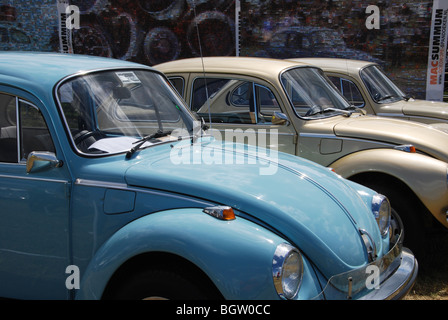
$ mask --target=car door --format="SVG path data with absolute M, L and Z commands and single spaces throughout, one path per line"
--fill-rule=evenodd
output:
M 291 123 L 283 118 L 284 112 L 281 108 L 277 98 L 273 91 L 265 84 L 249 79 L 242 79 L 236 76 L 231 76 L 194 77 L 191 88 L 191 97 L 187 99 L 192 110 L 207 123 L 211 123 L 212 129 L 219 131 L 223 140 L 239 142 L 284 152 L 295 154 L 297 135 Z
M 50 152 L 58 157 L 52 137 L 41 112 L 35 105 L 14 95 L 0 91 L 0 289 L 0 297 L 27 299 L 67 299 L 67 290 L 65 284 L 66 275 L 65 270 L 69 264 L 69 175 L 66 165 L 56 167 L 49 162 L 36 160 L 35 167 L 27 173 L 26 159 L 32 151 Z

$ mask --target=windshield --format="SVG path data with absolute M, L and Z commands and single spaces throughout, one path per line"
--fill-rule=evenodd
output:
M 86 154 L 111 154 L 127 151 L 135 146 L 140 139 L 147 137 L 144 144 L 138 147 L 145 147 L 168 141 L 177 140 L 177 136 L 170 136 L 171 132 L 177 129 L 181 132 L 191 132 L 194 118 L 186 111 L 178 97 L 163 76 L 155 72 L 144 70 L 114 70 L 87 74 L 72 78 L 60 85 L 57 90 L 57 96 L 68 128 L 73 142 L 79 151 Z
M 350 109 L 350 105 L 347 100 L 343 97 L 337 89 L 328 79 L 320 69 L 309 67 L 300 67 L 284 72 L 281 76 L 281 80 L 283 87 L 293 106 L 296 113 L 299 117 L 310 119 L 339 115 L 346 112 L 345 109 Z
M 392 102 L 405 99 L 405 94 L 386 76 L 378 66 L 370 66 L 363 69 L 360 74 L 362 79 L 368 90 L 370 95 L 376 103 L 383 103 Z

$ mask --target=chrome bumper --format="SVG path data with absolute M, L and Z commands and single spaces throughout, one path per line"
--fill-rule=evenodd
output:
M 403 240 L 403 232 L 401 232 L 396 243 L 393 247 L 386 255 L 363 267 L 330 277 L 323 291 L 313 299 L 340 300 L 350 299 L 357 300 L 395 300 L 402 299 L 412 288 L 416 280 L 418 272 L 418 264 L 416 259 L 413 254 L 409 249 L 402 246 Z M 375 287 L 371 286 L 369 268 L 374 267 L 378 272 L 378 285 Z
M 416 280 L 418 272 L 418 263 L 411 251 L 407 248 L 403 248 L 401 258 L 401 262 L 398 268 L 388 279 L 383 282 L 378 290 L 374 290 L 359 299 L 361 300 L 398 300 L 403 298 L 412 288 Z

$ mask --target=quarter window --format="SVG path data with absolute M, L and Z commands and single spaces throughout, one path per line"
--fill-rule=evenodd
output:
M 192 107 L 192 111 L 197 112 L 198 116 L 208 119 L 210 114 L 212 122 L 217 123 L 230 123 L 253 124 L 258 124 L 270 122 L 274 113 L 280 111 L 276 98 L 270 89 L 254 82 L 237 79 L 231 79 L 209 78 L 205 79 L 201 78 L 195 80 L 193 84 Z
M 341 77 L 333 76 L 329 76 L 329 78 L 338 89 L 350 103 L 357 107 L 361 108 L 365 106 L 365 102 L 363 98 L 361 93 L 356 85 L 350 80 Z
M 170 82 L 180 95 L 183 96 L 184 94 L 184 79 L 181 77 L 172 77 L 168 79 Z

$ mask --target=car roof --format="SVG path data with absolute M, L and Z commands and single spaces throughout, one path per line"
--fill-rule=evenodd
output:
M 379 65 L 375 63 L 367 61 L 337 58 L 290 58 L 292 59 L 287 59 L 292 61 L 306 63 L 310 64 L 315 65 L 321 68 L 325 71 L 331 71 L 335 72 L 339 71 L 346 71 L 352 73 L 357 73 L 361 69 L 369 65 Z
M 301 66 L 309 66 L 306 63 L 275 59 L 252 57 L 241 57 L 228 56 L 224 57 L 215 57 L 193 58 L 177 60 L 156 65 L 153 67 L 165 73 L 178 73 L 182 72 L 197 73 L 203 72 L 203 68 L 210 73 L 230 73 L 234 74 L 255 76 L 264 79 L 268 79 L 273 78 L 278 79 L 278 75 L 283 71 L 290 68 Z
M 146 66 L 130 62 L 114 59 L 83 55 L 42 52 L 0 52 L 0 84 L 6 84 L 24 88 L 30 91 L 35 91 L 48 92 L 50 88 L 53 90 L 54 85 L 64 78 L 78 73 L 102 69 L 117 68 L 141 68 Z

